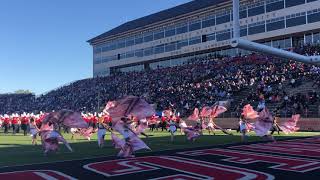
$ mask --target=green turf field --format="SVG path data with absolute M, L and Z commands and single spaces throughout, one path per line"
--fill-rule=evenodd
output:
M 81 137 L 77 140 L 71 140 L 71 134 L 64 134 L 64 136 L 71 145 L 74 151 L 73 154 L 69 152 L 64 145 L 60 145 L 60 151 L 56 154 L 51 154 L 48 156 L 44 156 L 42 150 L 41 145 L 33 146 L 31 144 L 31 137 L 18 134 L 14 136 L 12 134 L 4 135 L 1 131 L 0 136 L 0 167 L 9 166 L 47 162 L 77 159 L 98 157 L 107 156 L 112 156 L 117 154 L 117 151 L 112 147 L 110 139 L 110 133 L 107 134 L 106 139 L 106 147 L 102 148 L 98 148 L 96 134 L 95 134 L 90 142 Z M 150 132 L 146 131 L 146 133 L 154 136 L 147 138 L 142 138 L 149 146 L 154 151 L 158 151 L 172 149 L 182 149 L 196 147 L 209 146 L 221 144 L 236 143 L 240 142 L 240 134 L 235 132 L 233 136 L 223 134 L 219 131 L 217 131 L 215 136 L 210 135 L 206 132 L 194 143 L 187 141 L 185 136 L 179 133 L 176 133 L 174 144 L 170 142 L 170 134 L 167 132 Z M 302 137 L 320 135 L 320 132 L 298 132 L 289 136 L 284 134 L 274 135 L 276 139 L 280 139 L 298 137 Z M 253 141 L 262 140 L 258 137 L 254 136 L 254 133 L 250 133 L 249 141 Z M 40 137 L 38 137 L 38 144 L 40 144 Z

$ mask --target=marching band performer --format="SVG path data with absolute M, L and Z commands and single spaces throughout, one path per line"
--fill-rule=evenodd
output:
M 32 117 L 30 120 L 30 132 L 32 139 L 32 145 L 37 145 L 37 135 L 40 130 L 37 126 L 34 119 Z

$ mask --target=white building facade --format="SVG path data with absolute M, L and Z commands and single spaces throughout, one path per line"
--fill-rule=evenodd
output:
M 119 26 L 88 41 L 93 46 L 93 76 L 107 76 L 115 72 L 119 72 L 142 71 L 148 69 L 154 69 L 180 65 L 196 56 L 221 55 L 226 55 L 233 56 L 246 53 L 248 52 L 240 49 L 232 49 L 230 46 L 230 40 L 232 37 L 232 0 L 195 0 L 188 3 L 184 4 L 135 20 L 131 21 Z M 265 44 L 274 47 L 286 49 L 303 45 L 309 43 L 320 43 L 320 0 L 252 0 L 248 1 L 241 1 L 240 12 L 241 37 L 247 39 Z

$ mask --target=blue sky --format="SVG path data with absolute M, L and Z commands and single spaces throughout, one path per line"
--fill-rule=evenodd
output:
M 191 0 L 26 0 L 2 0 L 0 7 L 0 93 L 12 92 L 19 89 L 27 89 L 38 94 L 49 91 L 67 83 L 86 78 L 92 77 L 92 50 L 90 45 L 86 41 L 91 38 L 102 33 L 127 21 L 132 20 L 165 9 L 190 1 Z

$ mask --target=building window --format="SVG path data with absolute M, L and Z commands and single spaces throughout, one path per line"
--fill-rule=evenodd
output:
M 319 22 L 320 20 L 320 9 L 316 9 L 312 11 L 308 11 L 308 15 L 307 17 L 308 23 L 310 23 Z
M 153 33 L 148 33 L 144 35 L 144 42 L 148 42 L 153 41 Z
M 291 38 L 287 38 L 286 40 L 285 38 L 285 49 L 288 49 L 292 47 L 292 39 Z
M 242 19 L 243 18 L 247 18 L 247 9 L 243 9 L 245 10 L 240 10 L 239 14 L 239 18 Z
M 267 3 L 266 6 L 266 12 L 270 12 L 275 11 L 282 9 L 284 9 L 284 0 L 269 0 L 265 2 Z
M 171 28 L 166 29 L 165 33 L 165 37 L 170 37 L 176 35 L 176 29 L 173 27 L 169 27 Z
M 318 44 L 320 43 L 320 33 L 317 33 L 313 34 L 313 43 Z
M 305 44 L 312 44 L 312 34 L 306 34 L 305 37 Z
M 94 54 L 98 54 L 102 52 L 102 48 L 94 48 L 93 52 L 94 50 Z
M 143 57 L 143 49 L 140 49 L 135 51 L 135 56 L 138 57 Z
M 101 58 L 95 58 L 93 62 L 95 63 L 93 64 L 98 64 L 102 63 L 101 60 Z
M 184 24 L 178 25 L 176 29 L 176 34 L 180 34 L 188 32 L 188 24 L 186 23 Z
M 243 37 L 248 35 L 248 30 L 246 24 L 245 26 L 241 26 L 240 29 L 240 37 Z
M 267 30 L 267 31 L 271 31 L 280 29 L 284 29 L 285 27 L 285 21 L 284 19 L 286 18 L 282 17 L 278 17 L 280 18 L 270 19 L 272 20 L 267 20 L 266 26 Z
M 262 43 L 267 46 L 270 46 L 271 48 L 271 41 L 267 41 L 267 42 Z
M 294 6 L 300 5 L 305 3 L 305 0 L 286 0 L 285 4 L 286 2 L 286 8 Z
M 265 32 L 265 22 L 263 21 L 261 22 L 260 22 L 252 24 L 249 25 L 248 34 L 249 35 L 251 35 Z
M 201 36 L 195 36 L 197 37 L 193 37 L 189 39 L 189 45 L 193 45 L 196 44 L 201 43 Z
M 127 39 L 126 42 L 126 47 L 133 46 L 134 44 L 134 38 L 129 38 L 131 39 Z
M 186 46 L 188 46 L 188 40 L 181 40 L 183 41 L 178 41 L 177 44 L 177 50 L 178 50 Z
M 138 72 L 144 70 L 144 65 L 136 65 L 134 66 L 127 67 L 121 68 L 119 68 L 119 71 L 122 72 L 126 73 L 129 72 Z
M 264 14 L 265 12 L 264 5 L 262 5 L 260 6 L 248 9 L 248 17 L 255 16 L 260 14 Z
M 153 47 L 149 48 L 144 49 L 144 56 L 148 56 L 153 55 Z
M 216 33 L 216 40 L 218 41 L 222 41 L 227 40 L 231 38 L 231 34 L 230 29 L 229 30 L 221 31 Z
M 160 45 L 159 45 L 155 47 L 155 52 L 153 53 L 157 54 L 164 53 L 164 44 Z
M 121 59 L 125 59 L 126 58 L 126 54 L 125 53 L 121 53 L 123 54 L 120 54 L 119 61 Z
M 129 58 L 134 57 L 134 51 L 131 51 L 126 53 L 126 58 Z
M 112 42 L 109 47 L 108 49 L 110 50 L 114 50 L 117 49 L 117 43 L 116 42 Z
M 136 36 L 135 39 L 135 44 L 139 44 L 143 43 L 143 37 L 141 36 Z
M 215 26 L 215 16 L 211 16 L 207 18 L 202 21 L 202 28 L 210 27 L 211 26 Z
M 213 34 L 208 34 L 206 38 L 207 38 L 207 41 L 212 41 L 216 40 L 215 33 L 211 33 Z
M 154 40 L 156 40 L 161 39 L 165 37 L 164 35 L 164 31 L 162 29 L 161 31 L 155 32 L 154 35 Z
M 125 40 L 122 40 L 118 41 L 117 47 L 118 49 L 123 48 L 126 46 L 126 41 Z
M 286 26 L 287 28 L 290 27 L 306 24 L 306 14 L 304 11 L 303 13 L 299 13 L 287 16 L 286 19 Z
M 194 31 L 200 29 L 201 29 L 201 22 L 202 21 L 198 20 L 194 22 L 191 22 L 189 25 L 189 31 Z
M 110 45 L 108 44 L 104 46 L 103 46 L 101 50 L 103 51 L 101 52 L 106 52 L 110 50 L 109 46 L 110 48 Z
M 277 41 L 272 41 L 272 46 L 275 48 L 284 49 L 285 47 L 285 41 L 283 40 L 275 40 Z
M 283 20 L 281 21 L 274 22 L 270 23 L 267 23 L 266 27 L 267 25 L 267 31 L 271 31 L 280 29 L 284 29 L 285 27 L 285 21 Z
M 216 25 L 217 25 L 225 23 L 230 22 L 230 13 L 222 16 L 217 16 L 216 19 Z
M 169 52 L 177 50 L 176 49 L 176 43 L 174 42 L 175 43 L 170 43 L 165 45 L 165 52 Z

